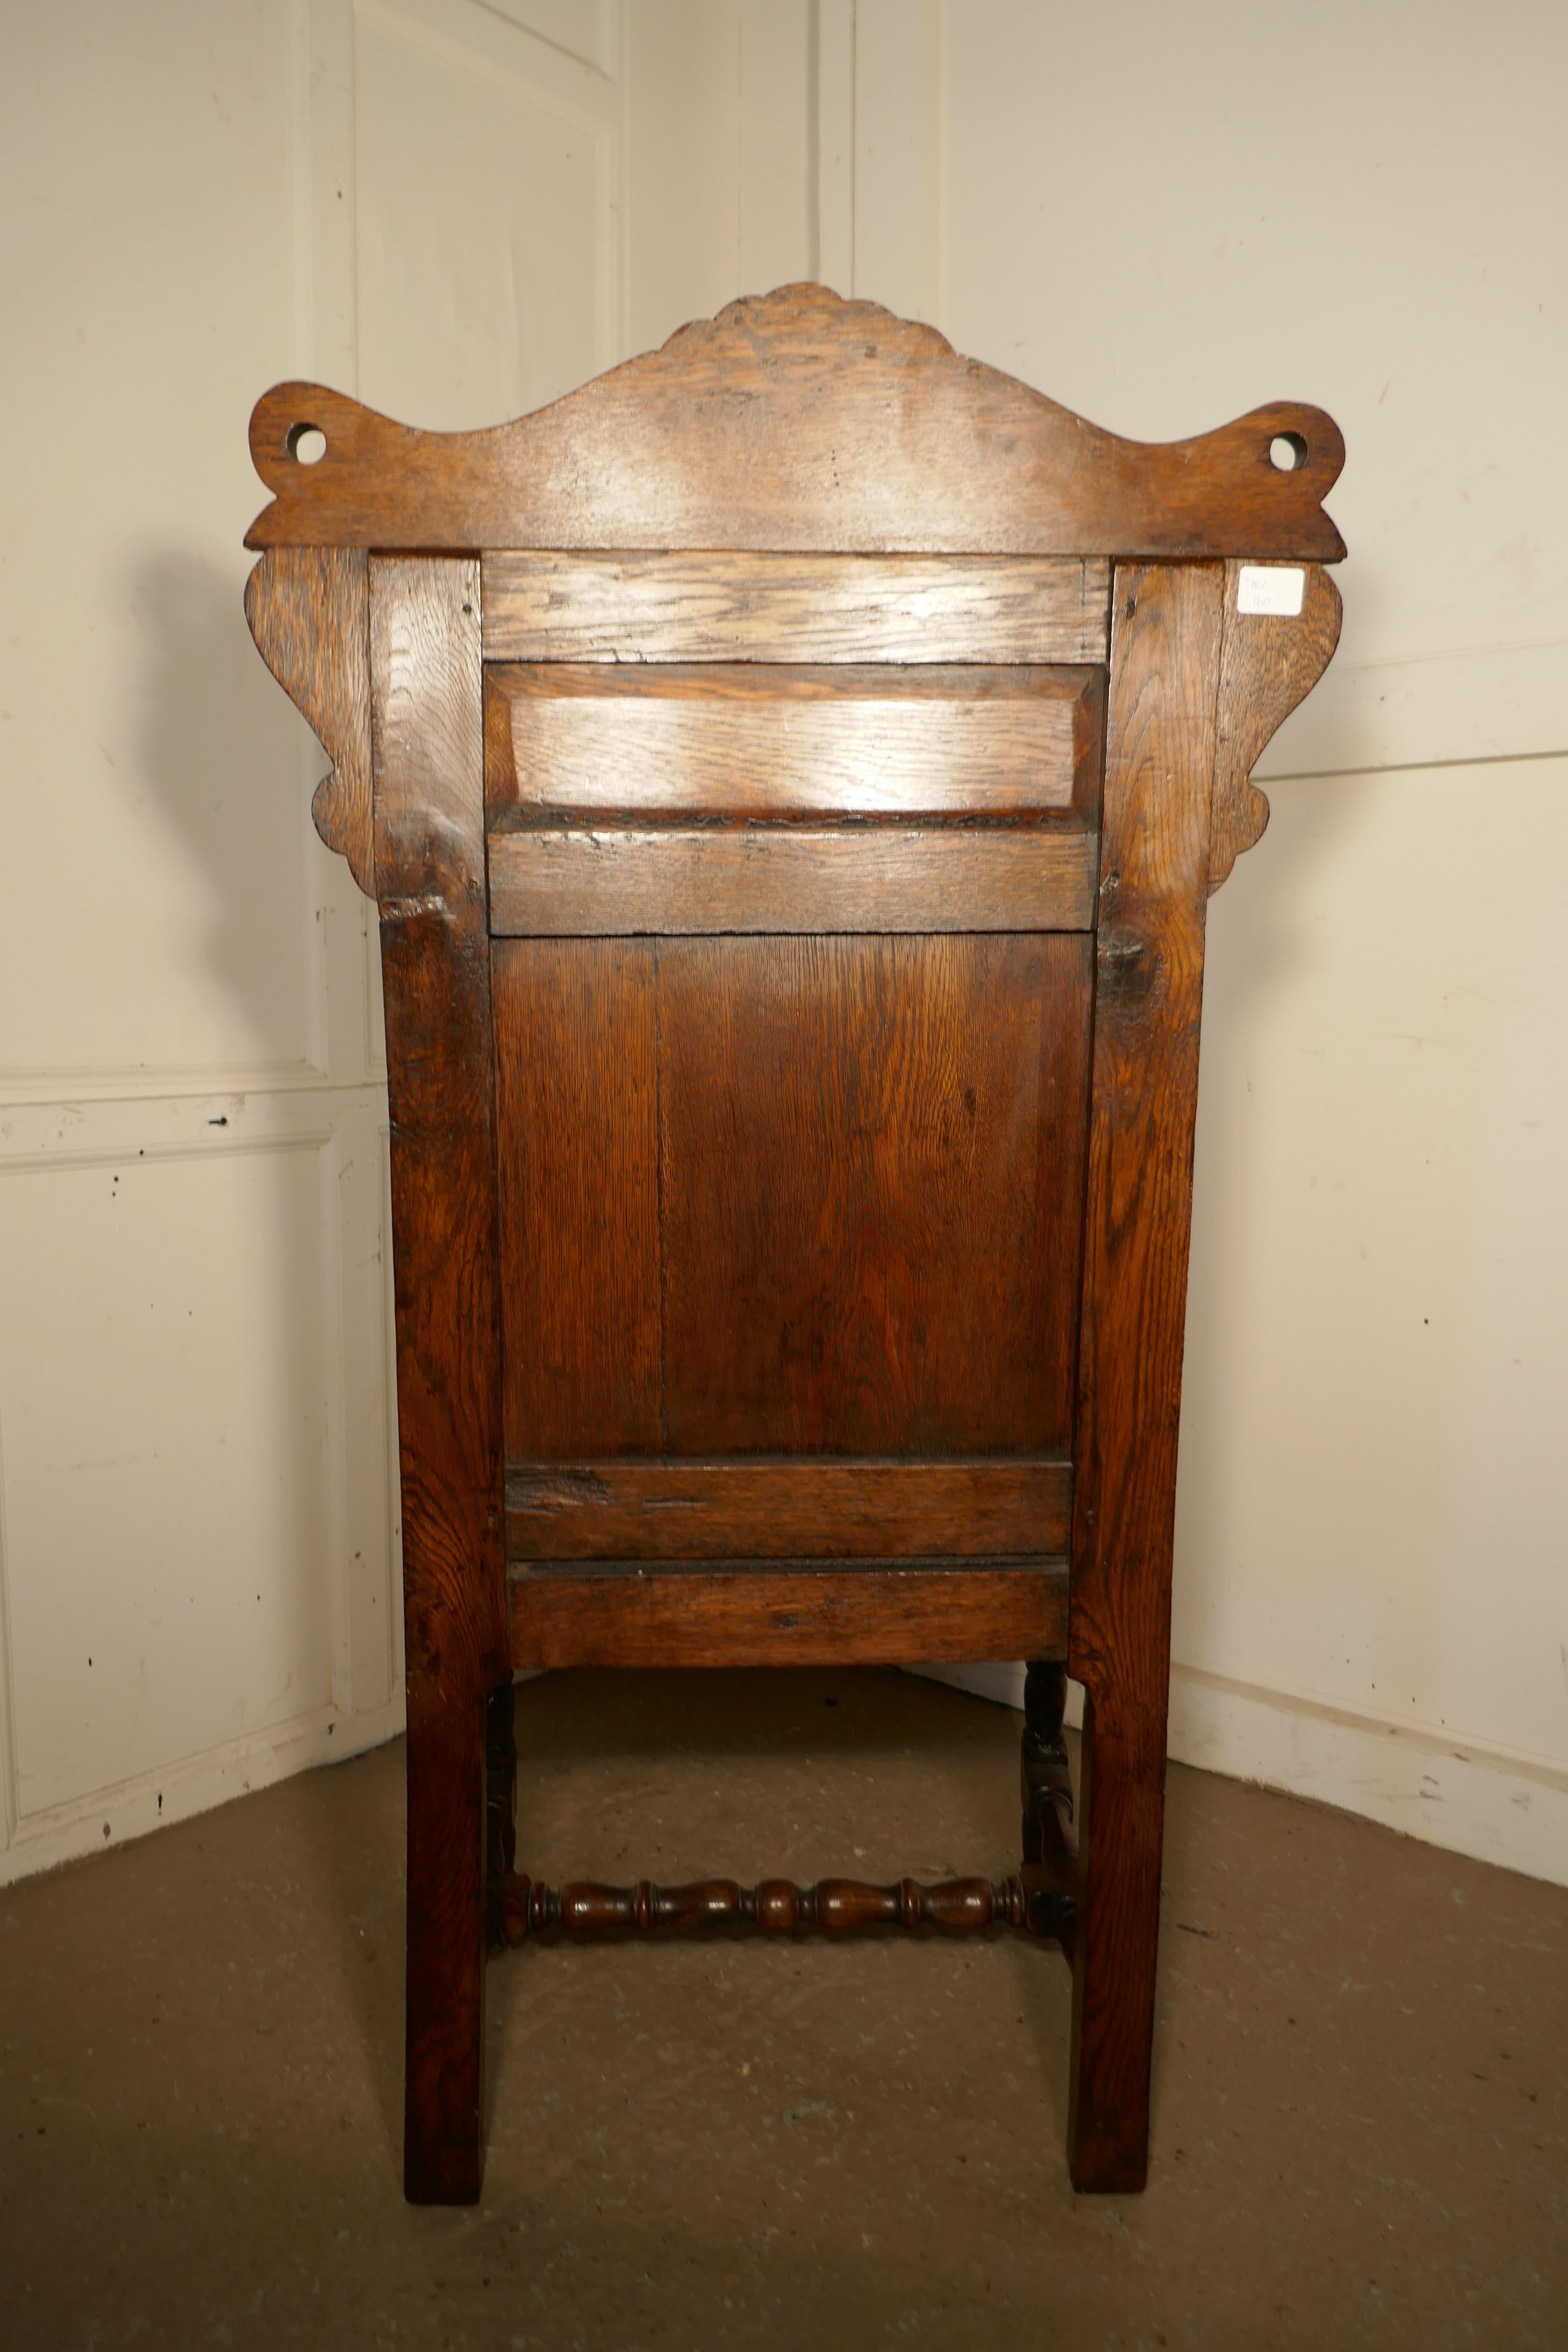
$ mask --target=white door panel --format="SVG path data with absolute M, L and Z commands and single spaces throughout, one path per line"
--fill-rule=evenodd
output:
M 960 347 L 1020 374 L 1100 424 L 1146 439 L 1177 438 L 1284 395 L 1321 402 L 1345 430 L 1350 462 L 1329 503 L 1350 545 L 1342 645 L 1322 683 L 1279 731 L 1265 760 L 1273 774 L 1560 751 L 1568 747 L 1568 474 L 1557 452 L 1568 343 L 1562 255 L 1568 184 L 1560 99 L 1568 80 L 1568 11 L 1512 0 L 1479 11 L 1453 0 L 1423 10 L 1323 0 L 1310 21 L 1240 0 L 1047 10 L 1032 0 L 965 0 L 942 8 L 941 323 Z
M 0 843 L 11 884 L 0 940 L 0 1879 L 139 1831 L 397 1727 L 401 1675 L 384 1125 L 374 919 L 308 822 L 322 757 L 254 654 L 241 615 L 245 527 L 264 501 L 244 432 L 257 394 L 282 376 L 318 377 L 421 425 L 487 425 L 544 403 L 613 362 L 625 348 L 625 15 L 619 0 L 161 0 L 131 13 L 31 13 L 3 27 L 0 195 L 28 233 L 6 247 L 6 318 L 37 363 L 5 379 L 11 472 L 0 557 Z M 692 192 L 695 210 L 712 211 L 713 173 Z M 721 195 L 736 215 L 732 147 Z
M 616 69 L 619 10 L 617 0 L 486 0 L 495 14 L 538 36 L 572 57 L 611 75 Z
M 359 395 L 382 411 L 434 430 L 484 426 L 545 404 L 608 364 L 616 305 L 613 205 L 617 97 L 598 77 L 561 73 L 559 62 L 527 35 L 487 23 L 477 5 L 442 9 L 439 22 L 362 7 L 355 23 L 355 135 Z M 452 36 L 471 16 L 485 47 L 462 47 Z
M 6 888 L 0 938 L 0 1097 L 65 1076 L 276 1068 L 303 1063 L 309 1048 L 310 977 L 302 956 L 315 878 L 290 779 L 298 726 L 256 664 L 237 601 L 248 563 L 238 541 L 259 500 L 243 437 L 250 400 L 291 361 L 288 10 L 281 4 L 218 13 L 167 0 L 159 6 L 93 11 L 90 38 L 77 10 L 6 10 L 0 37 L 0 208 L 9 227 L 0 247 L 5 453 L 0 558 L 0 811 Z

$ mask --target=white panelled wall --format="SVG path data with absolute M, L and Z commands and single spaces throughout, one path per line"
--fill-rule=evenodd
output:
M 317 376 L 422 425 L 489 423 L 535 405 L 740 292 L 810 274 L 917 316 L 1101 423 L 1151 439 L 1203 429 L 1271 396 L 1318 399 L 1340 418 L 1352 454 L 1331 505 L 1351 545 L 1341 656 L 1267 758 L 1274 823 L 1213 904 L 1178 1527 L 1172 1752 L 1346 1805 L 1451 1846 L 1568 1882 L 1568 475 L 1560 450 L 1568 162 L 1552 114 L 1568 70 L 1568 16 L 1531 0 L 1427 10 L 1418 41 L 1398 0 L 1323 0 L 1310 25 L 1235 0 L 1064 10 L 1013 0 L 73 0 L 9 16 L 0 37 L 7 455 L 0 543 L 0 814 L 8 883 L 0 974 L 0 1875 L 16 1876 L 392 1733 L 402 1720 L 378 984 L 363 904 L 307 817 L 321 756 L 252 652 L 240 612 L 244 528 L 264 499 L 244 445 L 252 400 L 280 376 Z
M 551 399 L 625 351 L 623 18 L 610 0 L 138 0 L 8 17 L 4 34 L 5 289 L 10 452 L 0 553 L 5 667 L 0 784 L 8 887 L 0 965 L 0 1873 L 16 1875 L 396 1732 L 403 1719 L 386 1213 L 386 1118 L 373 925 L 345 868 L 316 842 L 308 808 L 323 759 L 255 656 L 241 614 L 245 528 L 264 499 L 245 446 L 249 406 L 279 377 L 317 376 L 436 426 L 490 421 Z

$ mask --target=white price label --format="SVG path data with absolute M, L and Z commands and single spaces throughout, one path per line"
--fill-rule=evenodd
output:
M 1301 567 L 1243 565 L 1238 575 L 1237 611 L 1242 614 L 1259 614 L 1296 617 L 1301 613 L 1304 594 L 1305 572 Z

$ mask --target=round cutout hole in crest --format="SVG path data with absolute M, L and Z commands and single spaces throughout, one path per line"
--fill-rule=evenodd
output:
M 326 453 L 327 444 L 325 434 L 317 426 L 309 423 L 300 423 L 290 427 L 287 438 L 288 453 L 294 461 L 301 465 L 310 466 L 319 463 Z
M 1298 469 L 1305 463 L 1308 454 L 1308 446 L 1303 436 L 1296 433 L 1285 433 L 1274 436 L 1269 445 L 1270 462 L 1276 469 L 1288 473 Z

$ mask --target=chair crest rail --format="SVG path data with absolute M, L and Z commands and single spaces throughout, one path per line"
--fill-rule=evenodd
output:
M 1105 431 L 996 370 L 961 357 L 936 330 L 807 283 L 739 300 L 535 414 L 483 432 L 419 433 L 321 386 L 289 382 L 266 394 L 251 416 L 250 447 L 258 473 L 275 496 L 247 534 L 248 547 L 321 545 L 453 552 L 506 548 L 815 551 L 1339 561 L 1344 545 L 1321 504 L 1343 466 L 1343 438 L 1325 412 L 1300 403 L 1271 403 L 1214 432 L 1170 444 L 1142 445 Z M 302 463 L 306 435 L 324 436 L 324 455 Z M 1270 453 L 1284 442 L 1298 461 L 1281 471 Z

